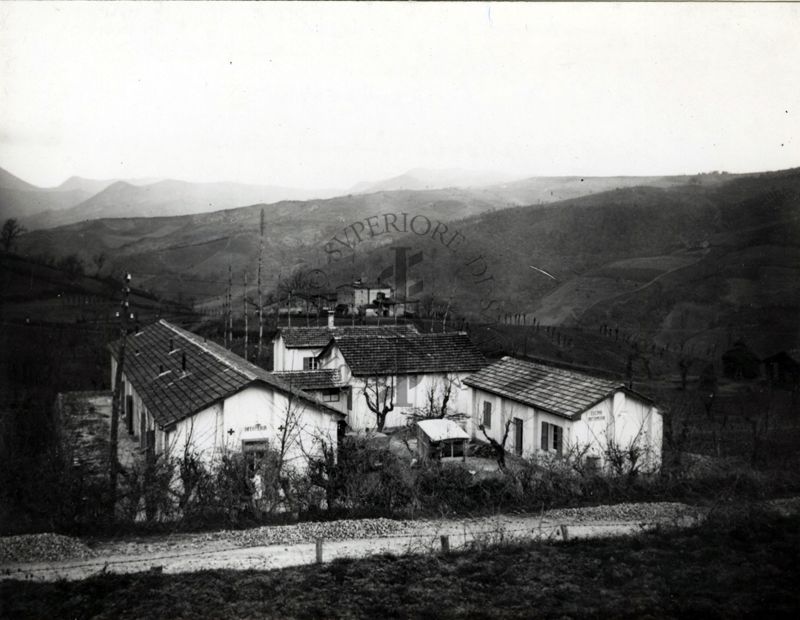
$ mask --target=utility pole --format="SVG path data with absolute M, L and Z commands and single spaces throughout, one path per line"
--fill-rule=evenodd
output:
M 264 241 L 264 211 L 262 207 L 260 214 L 260 242 L 258 264 L 257 282 L 258 294 L 258 318 L 259 324 L 258 347 L 257 351 L 258 361 L 260 361 L 262 356 L 263 328 L 263 310 L 262 287 L 262 268 Z
M 112 399 L 112 409 L 110 435 L 109 470 L 110 492 L 110 512 L 113 521 L 116 505 L 118 466 L 118 437 L 119 415 L 123 395 L 121 391 L 127 336 L 127 321 L 129 313 L 129 300 L 131 275 L 127 272 L 124 277 L 123 296 L 120 312 L 120 330 L 121 340 L 115 375 L 114 393 Z
M 248 358 L 248 319 L 247 296 L 247 273 L 245 269 L 244 276 L 243 305 L 244 315 L 244 354 L 243 356 L 246 361 Z

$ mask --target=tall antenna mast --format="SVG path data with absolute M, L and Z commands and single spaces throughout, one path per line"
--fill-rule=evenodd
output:
M 260 242 L 258 262 L 257 282 L 258 304 L 258 314 L 259 330 L 257 355 L 259 361 L 262 356 L 263 328 L 263 310 L 262 287 L 262 268 L 264 241 L 264 211 L 262 207 L 260 214 Z
M 247 294 L 247 273 L 245 269 L 244 276 L 243 303 L 244 317 L 244 353 L 243 357 L 248 360 L 248 329 Z

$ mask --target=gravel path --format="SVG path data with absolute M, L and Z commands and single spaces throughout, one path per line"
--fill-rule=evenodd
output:
M 100 572 L 136 572 L 158 567 L 165 572 L 184 572 L 215 568 L 249 569 L 277 568 L 315 562 L 315 540 L 324 539 L 324 560 L 340 557 L 362 557 L 378 553 L 426 552 L 440 547 L 440 536 L 447 535 L 453 549 L 505 540 L 558 539 L 563 538 L 565 524 L 570 538 L 596 537 L 635 533 L 658 524 L 690 525 L 703 517 L 697 508 L 678 503 L 659 502 L 551 510 L 538 515 L 511 515 L 466 519 L 399 521 L 386 519 L 344 520 L 328 522 L 308 522 L 284 526 L 268 526 L 239 531 L 227 530 L 207 533 L 170 535 L 131 540 L 103 541 L 90 547 L 80 540 L 49 534 L 0 538 L 0 578 L 57 579 L 81 579 Z

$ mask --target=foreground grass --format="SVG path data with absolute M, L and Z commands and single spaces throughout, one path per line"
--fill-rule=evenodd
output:
M 265 572 L 210 571 L 177 575 L 141 574 L 100 576 L 83 581 L 54 583 L 0 582 L 0 616 L 7 618 L 232 618 L 253 617 L 298 618 L 586 617 L 619 618 L 681 618 L 800 617 L 800 594 L 797 589 L 800 554 L 800 518 L 753 516 L 715 521 L 691 530 L 647 534 L 636 538 L 583 541 L 560 544 L 503 545 L 444 556 L 379 557 L 362 560 L 338 560 L 319 567 L 311 566 Z

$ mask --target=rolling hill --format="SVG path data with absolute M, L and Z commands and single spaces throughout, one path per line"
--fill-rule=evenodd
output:
M 87 264 L 96 253 L 104 252 L 113 267 L 130 270 L 136 274 L 138 284 L 164 294 L 200 297 L 219 294 L 225 287 L 229 262 L 237 274 L 248 268 L 253 278 L 259 238 L 259 219 L 262 208 L 266 218 L 265 251 L 266 280 L 274 282 L 280 273 L 286 274 L 296 265 L 324 262 L 323 245 L 345 226 L 363 218 L 365 213 L 421 213 L 446 221 L 480 213 L 501 206 L 495 201 L 484 199 L 466 190 L 451 189 L 417 192 L 409 191 L 383 192 L 300 202 L 287 201 L 266 205 L 256 205 L 208 213 L 169 217 L 98 219 L 45 230 L 36 230 L 19 238 L 18 246 L 21 253 L 32 255 L 45 254 L 58 257 L 76 253 Z
M 535 208 L 514 208 L 484 213 L 451 224 L 465 239 L 454 253 L 435 240 L 411 235 L 394 242 L 409 247 L 409 255 L 422 251 L 424 259 L 410 276 L 424 283 L 424 294 L 451 301 L 450 312 L 476 318 L 482 306 L 490 306 L 483 319 L 523 314 L 545 325 L 594 329 L 604 324 L 618 327 L 629 334 L 638 333 L 652 343 L 695 345 L 698 349 L 742 336 L 765 350 L 800 341 L 800 289 L 794 284 L 800 280 L 800 169 L 783 172 L 733 176 L 720 175 L 686 184 L 663 187 L 633 187 L 608 191 Z M 333 281 L 344 281 L 350 272 L 374 279 L 391 258 L 385 250 L 376 249 L 331 268 Z
M 415 168 L 397 176 L 375 182 L 361 182 L 349 190 L 353 193 L 372 193 L 381 191 L 441 189 L 454 187 L 465 188 L 487 186 L 511 181 L 513 176 L 491 171 L 478 171 L 454 168 L 450 169 L 439 169 Z
M 101 218 L 173 216 L 209 212 L 251 204 L 273 202 L 280 200 L 296 200 L 313 198 L 318 192 L 271 186 L 248 185 L 236 183 L 195 183 L 173 180 L 163 180 L 152 183 L 139 184 L 127 181 L 115 181 L 87 199 L 69 208 L 41 213 L 22 221 L 30 230 L 53 227 Z M 335 190 L 321 190 L 321 195 L 326 196 L 337 194 Z M 87 187 L 86 181 L 72 184 Z M 99 187 L 103 182 L 93 182 Z
M 597 179 L 561 178 L 559 187 L 563 193 L 601 187 L 607 190 L 536 207 L 507 207 L 509 195 L 490 188 L 380 192 L 301 202 L 283 202 L 180 217 L 102 219 L 23 235 L 18 244 L 25 253 L 80 254 L 86 261 L 94 252 L 105 251 L 114 267 L 134 271 L 138 285 L 166 294 L 218 305 L 227 284 L 228 264 L 232 265 L 237 287 L 246 268 L 253 283 L 257 253 L 259 213 L 263 207 L 267 220 L 265 267 L 268 286 L 300 265 L 324 268 L 332 286 L 359 276 L 374 280 L 394 264 L 388 244 L 407 246 L 411 255 L 420 251 L 425 259 L 409 273 L 409 279 L 425 283 L 419 297 L 449 300 L 451 314 L 485 320 L 522 313 L 542 324 L 590 330 L 604 324 L 643 334 L 651 343 L 694 343 L 699 347 L 729 339 L 734 332 L 770 348 L 784 341 L 796 343 L 800 296 L 794 282 L 800 281 L 800 169 L 772 173 L 648 178 L 649 186 L 625 186 L 632 178 Z M 334 236 L 343 237 L 346 226 L 370 216 L 402 212 L 440 220 L 463 237 L 456 251 L 429 235 L 387 233 L 358 243 L 355 253 L 344 252 L 341 260 L 330 265 L 324 247 Z M 526 196 L 555 187 L 554 181 L 531 180 L 510 184 Z M 480 318 L 481 303 L 489 309 Z

